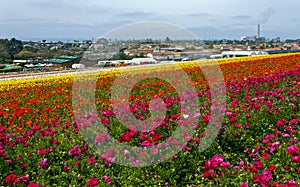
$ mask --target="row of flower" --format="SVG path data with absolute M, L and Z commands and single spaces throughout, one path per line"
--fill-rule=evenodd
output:
M 0 82 L 0 186 L 103 186 L 107 185 L 120 186 L 244 186 L 298 186 L 300 174 L 299 132 L 300 54 L 288 54 L 254 58 L 227 59 L 218 62 L 223 74 L 213 74 L 215 69 L 208 63 L 185 63 L 176 68 L 172 65 L 157 67 L 146 67 L 136 70 L 117 70 L 78 76 L 72 75 Z M 191 90 L 184 74 L 188 75 L 196 90 Z M 207 138 L 214 129 L 219 133 L 209 142 Z M 200 153 L 199 148 L 205 144 L 211 145 L 204 151 Z M 212 81 L 208 81 L 204 71 L 210 71 Z M 132 84 L 132 88 L 128 96 L 124 93 L 128 90 L 127 84 Z M 150 77 L 136 82 L 140 75 Z M 226 88 L 224 88 L 216 83 L 225 81 Z M 221 99 L 223 91 L 228 90 L 224 100 Z M 215 87 L 215 93 L 210 92 L 210 87 Z M 159 75 L 161 79 L 153 78 L 153 75 Z M 132 120 L 141 123 L 131 125 Z M 214 113 L 218 114 L 217 118 L 212 117 Z M 185 130 L 186 125 L 192 127 Z M 207 128 L 211 122 L 212 128 Z M 121 75 L 126 78 L 118 79 Z

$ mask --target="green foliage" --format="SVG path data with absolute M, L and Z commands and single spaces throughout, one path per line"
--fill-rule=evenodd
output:
M 130 60 L 134 57 L 131 57 L 122 52 L 120 53 L 119 53 L 115 55 L 114 54 L 111 58 L 111 60 Z
M 14 55 L 15 55 L 20 52 L 23 48 L 23 44 L 22 41 L 18 40 L 17 40 L 14 38 L 10 39 L 12 40 L 6 41 L 5 46 L 5 48 L 7 52 L 10 56 L 12 60 L 14 59 Z

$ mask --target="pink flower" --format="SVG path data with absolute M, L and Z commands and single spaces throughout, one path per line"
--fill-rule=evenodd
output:
M 283 138 L 289 138 L 291 136 L 289 134 L 285 134 L 284 133 Z
M 95 162 L 95 158 L 93 157 L 91 157 L 88 161 L 89 166 L 90 165 L 94 163 Z
M 147 153 L 146 152 L 142 152 L 137 155 L 140 157 L 146 157 L 147 155 Z
M 141 161 L 139 160 L 135 160 L 137 161 L 133 161 L 132 164 L 135 165 L 139 165 Z
M 231 164 L 229 163 L 231 162 L 225 162 L 221 163 L 221 166 L 224 168 L 229 168 Z
M 101 143 L 105 142 L 106 140 L 110 138 L 110 137 L 106 132 L 102 132 L 102 133 L 97 135 L 94 141 L 94 144 Z
M 66 165 L 64 165 L 64 172 L 67 172 L 68 170 L 68 166 Z
M 166 156 L 162 156 L 161 159 L 162 161 L 166 161 L 167 159 L 167 157 Z
M 272 177 L 272 175 L 270 171 L 268 170 L 264 170 L 262 173 L 262 180 L 263 178 L 264 182 L 269 181 Z
M 200 138 L 196 137 L 195 139 L 194 137 L 194 141 L 198 143 L 199 141 L 200 143 Z
M 75 164 L 77 167 L 80 163 L 80 161 L 76 161 Z
M 232 113 L 230 112 L 226 112 L 226 116 L 230 117 L 231 115 L 232 117 Z
M 257 160 L 254 162 L 254 166 L 258 169 L 262 169 L 263 167 L 263 165 L 261 161 L 260 160 Z
M 22 176 L 15 181 L 16 184 L 18 180 L 18 184 L 19 183 L 23 184 L 23 186 L 28 186 L 30 182 L 30 179 L 26 176 Z
M 217 154 L 213 156 L 212 159 L 212 163 L 217 163 L 215 164 L 220 165 L 224 160 L 224 156 L 221 156 Z
M 49 163 L 47 158 L 45 158 L 41 160 L 39 164 L 39 166 L 43 169 L 47 169 L 49 167 Z
M 69 155 L 74 156 L 79 156 L 80 155 L 80 151 L 78 149 L 79 145 L 77 143 L 75 146 L 68 151 Z
M 142 144 L 143 147 L 149 147 L 154 145 L 149 141 L 145 140 L 147 141 L 143 141 Z
M 106 175 L 102 177 L 102 180 L 106 181 L 108 184 L 112 184 L 112 179 L 111 179 L 107 176 Z
M 250 118 L 252 116 L 248 113 L 246 114 L 245 115 L 246 118 Z
M 151 151 L 153 155 L 157 154 L 158 153 L 158 149 L 154 149 Z
M 20 165 L 21 170 L 22 169 L 26 168 L 27 164 L 24 162 L 23 161 Z
M 248 187 L 248 186 L 246 182 L 242 182 L 241 184 L 240 182 L 240 187 Z
M 293 156 L 292 158 L 292 162 L 296 163 L 294 164 L 300 163 L 300 155 L 296 156 Z
M 239 129 L 243 127 L 242 126 L 241 124 L 235 124 L 235 126 L 234 124 L 235 128 Z
M 290 120 L 289 124 L 292 125 L 296 124 L 298 121 L 297 119 L 293 119 L 291 120 Z
M 293 156 L 295 156 L 299 155 L 298 149 L 297 146 L 293 145 L 288 147 L 287 146 L 286 151 L 287 153 Z
M 285 185 L 292 187 L 297 187 L 297 182 L 292 180 L 287 180 L 289 181 L 285 182 Z
M 275 135 L 273 134 L 269 134 L 265 136 L 265 139 L 274 139 L 275 137 Z
M 55 149 L 51 148 L 48 148 L 47 151 L 48 153 L 55 152 Z

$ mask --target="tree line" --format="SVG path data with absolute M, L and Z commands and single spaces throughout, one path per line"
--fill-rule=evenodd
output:
M 68 44 L 60 44 L 65 47 L 64 48 L 52 49 L 50 50 L 49 46 L 44 46 L 44 45 L 40 43 L 28 42 L 23 42 L 23 41 L 14 38 L 10 39 L 0 39 L 0 64 L 4 64 L 13 62 L 14 59 L 30 60 L 41 59 L 47 59 L 65 55 L 74 56 L 81 56 L 83 53 L 84 49 L 76 46 L 68 46 Z

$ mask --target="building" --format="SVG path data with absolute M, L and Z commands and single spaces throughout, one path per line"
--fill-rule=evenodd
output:
M 225 51 L 220 54 L 212 55 L 209 57 L 213 59 L 220 58 L 233 58 L 238 57 L 255 56 L 264 55 L 268 55 L 268 53 L 267 52 L 259 51 Z
M 254 42 L 256 41 L 256 36 L 243 36 L 245 37 L 241 37 L 240 41 L 249 42 L 251 41 Z
M 157 62 L 158 61 L 153 58 L 132 58 L 134 59 L 130 60 L 130 63 L 135 65 L 148 64 L 156 64 Z
M 81 58 L 80 57 L 72 56 L 59 56 L 59 57 L 52 59 L 48 59 L 43 61 L 47 63 L 52 63 L 53 65 L 53 67 L 58 68 L 72 68 L 72 65 L 76 63 L 79 63 Z

